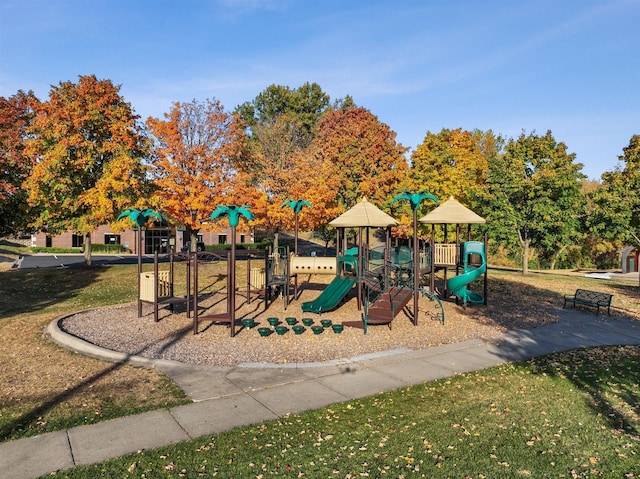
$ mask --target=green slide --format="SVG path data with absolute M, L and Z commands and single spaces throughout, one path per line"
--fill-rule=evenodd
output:
M 333 279 L 330 283 L 315 300 L 302 303 L 301 307 L 303 312 L 311 312 L 319 314 L 323 312 L 328 311 L 336 307 L 358 281 L 357 274 L 349 275 L 340 274 Z M 338 271 L 343 272 L 346 270 L 352 271 L 354 274 L 357 270 L 357 259 L 353 257 L 340 257 L 338 264 Z
M 468 302 L 475 303 L 484 303 L 484 297 L 474 292 L 467 289 L 467 285 L 482 276 L 486 271 L 487 266 L 485 252 L 485 246 L 483 242 L 471 241 L 464 243 L 462 251 L 464 268 L 464 273 L 447 280 L 447 288 L 465 304 Z M 477 267 L 468 265 L 469 255 L 476 254 L 481 257 L 481 265 Z

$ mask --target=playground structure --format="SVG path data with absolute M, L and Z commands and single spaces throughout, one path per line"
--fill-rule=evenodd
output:
M 483 276 L 483 300 L 472 302 L 487 304 L 486 246 L 486 233 L 483 238 L 481 255 L 479 245 L 473 246 L 474 251 L 484 262 L 483 274 L 473 275 L 466 275 L 450 284 L 447 278 L 449 269 L 454 269 L 457 276 L 462 266 L 464 275 L 466 269 L 471 267 L 464 249 L 464 243 L 461 243 L 461 234 L 460 225 L 467 224 L 467 242 L 471 241 L 471 225 L 476 224 L 484 224 L 486 220 L 464 206 L 451 196 L 447 201 L 439 206 L 423 217 L 419 219 L 420 223 L 431 225 L 431 238 L 429 246 L 424 255 L 425 264 L 422 270 L 434 272 L 437 268 L 443 270 L 445 287 L 442 295 L 443 299 L 447 299 L 450 292 L 463 301 L 463 306 L 469 301 L 470 294 L 463 298 L 457 295 L 454 291 L 461 291 L 460 286 L 466 286 L 475 280 Z M 444 239 L 448 237 L 447 225 L 455 225 L 455 243 L 435 243 L 435 225 L 442 225 Z M 429 291 L 434 292 L 436 288 L 434 283 L 435 275 L 431 273 L 430 278 Z
M 157 250 L 154 255 L 154 265 L 153 272 L 139 272 L 139 294 L 138 303 L 149 303 L 153 305 L 154 309 L 154 321 L 158 323 L 159 317 L 159 308 L 168 306 L 173 314 L 176 305 L 184 304 L 187 309 L 187 315 L 190 316 L 190 303 L 188 300 L 188 295 L 183 297 L 175 297 L 174 292 L 175 266 L 176 258 L 174 254 L 169 255 L 169 270 L 160 270 L 159 265 L 159 256 Z M 187 267 L 186 271 L 188 279 L 190 275 L 190 263 L 186 262 Z M 183 257 L 179 257 L 177 262 L 185 262 Z
M 447 282 L 447 289 L 449 290 L 466 305 L 467 302 L 476 303 L 485 303 L 486 299 L 486 292 L 484 296 L 470 290 L 466 287 L 475 280 L 486 274 L 487 266 L 485 250 L 485 243 L 476 241 L 468 241 L 462 244 L 463 273 L 451 278 Z M 475 254 L 480 258 L 480 264 L 475 266 L 471 260 Z
M 315 300 L 302 303 L 301 308 L 303 312 L 311 312 L 319 314 L 333 309 L 339 304 L 358 281 L 358 264 L 357 257 L 346 255 L 338 258 L 336 276 Z M 333 264 L 337 264 L 334 259 Z
M 481 224 L 485 221 L 452 198 L 419 220 L 422 224 L 432 224 L 431 239 L 417 250 L 403 245 L 391 246 L 391 229 L 397 222 L 365 199 L 330 223 L 336 230 L 336 257 L 299 256 L 289 251 L 288 247 L 246 252 L 247 274 L 247 289 L 235 287 L 235 250 L 214 257 L 209 253 L 169 254 L 169 271 L 159 271 L 157 256 L 154 265 L 153 282 L 153 287 L 149 287 L 149 279 L 140 278 L 147 286 L 141 287 L 140 300 L 154 303 L 154 320 L 158 320 L 157 307 L 169 305 L 172 311 L 175 304 L 185 303 L 189 318 L 193 313 L 193 333 L 198 334 L 200 323 L 204 321 L 230 325 L 231 336 L 235 336 L 236 316 L 236 294 L 246 294 L 246 302 L 250 304 L 254 297 L 263 297 L 265 312 L 274 299 L 282 295 L 285 311 L 289 303 L 292 289 L 294 299 L 298 298 L 298 276 L 323 274 L 335 276 L 314 300 L 302 302 L 301 308 L 303 312 L 321 315 L 336 308 L 354 291 L 357 298 L 357 305 L 363 319 L 357 321 L 345 321 L 343 325 L 361 328 L 366 334 L 368 325 L 391 325 L 397 315 L 403 310 L 416 326 L 418 314 L 416 297 L 420 294 L 435 302 L 435 317 L 444 323 L 444 311 L 440 300 L 452 295 L 466 307 L 467 303 L 486 303 L 486 262 L 485 241 L 468 241 L 460 243 L 460 224 L 468 223 L 470 239 L 471 224 Z M 226 308 L 224 312 L 203 315 L 199 314 L 198 263 L 215 260 L 227 263 Z M 186 275 L 187 293 L 185 297 L 175 297 L 173 293 L 173 264 L 177 261 L 186 263 Z M 435 243 L 435 224 L 443 225 L 446 241 L 448 224 L 456 224 L 456 243 Z M 387 231 L 384 245 L 369 249 L 370 228 L 383 228 Z M 348 228 L 357 229 L 357 246 L 348 248 L 347 235 Z M 484 277 L 484 295 L 470 290 L 469 284 Z M 444 272 L 443 292 L 439 293 L 435 285 L 436 271 Z M 413 313 L 406 307 L 414 297 Z M 454 269 L 456 276 L 447 279 L 448 271 Z M 263 266 L 256 266 L 255 258 L 264 261 Z

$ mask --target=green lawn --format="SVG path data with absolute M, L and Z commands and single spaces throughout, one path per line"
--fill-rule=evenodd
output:
M 298 477 L 453 478 L 580 478 L 584 477 L 627 478 L 640 477 L 640 348 L 629 346 L 580 350 L 457 376 L 273 421 L 152 451 L 145 451 L 92 466 L 77 468 L 48 478 L 112 478 L 211 477 L 234 478 Z

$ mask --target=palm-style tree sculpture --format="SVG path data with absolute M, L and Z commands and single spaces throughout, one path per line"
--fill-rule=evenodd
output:
M 236 267 L 235 269 L 236 245 L 236 228 L 239 222 L 241 215 L 249 221 L 253 220 L 256 216 L 250 211 L 251 206 L 219 205 L 213 212 L 210 217 L 211 220 L 215 220 L 221 217 L 227 216 L 232 231 L 231 236 L 231 245 L 230 270 L 228 281 L 229 308 L 231 336 L 235 336 L 235 285 L 236 281 L 235 277 Z
M 424 191 L 413 193 L 406 191 L 392 199 L 392 204 L 399 200 L 409 200 L 413 218 L 413 270 L 413 292 L 414 296 L 413 315 L 413 322 L 417 327 L 418 321 L 418 311 L 419 291 L 420 269 L 419 246 L 417 227 L 417 211 L 422 200 L 429 199 L 433 201 L 438 205 L 440 203 L 436 197 Z
M 302 200 L 287 200 L 282 204 L 281 208 L 287 206 L 293 209 L 295 217 L 295 233 L 294 252 L 297 257 L 298 251 L 298 215 L 304 206 L 312 207 L 311 203 L 305 200 L 301 199 Z
M 137 226 L 137 244 L 138 266 L 138 277 L 137 281 L 138 287 L 138 317 L 142 317 L 142 302 L 140 298 L 140 285 L 142 269 L 142 238 L 141 234 L 142 228 L 152 217 L 162 220 L 161 216 L 156 212 L 149 208 L 141 209 L 143 210 L 132 208 L 127 208 L 118 216 L 117 220 L 128 218 Z

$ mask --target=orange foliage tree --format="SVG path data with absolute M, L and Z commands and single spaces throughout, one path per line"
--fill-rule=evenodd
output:
M 322 163 L 327 163 L 331 173 L 331 179 L 337 186 L 337 200 L 341 207 L 350 208 L 364 196 L 378 204 L 390 204 L 394 193 L 398 191 L 398 185 L 407 171 L 407 162 L 405 156 L 407 148 L 396 142 L 396 134 L 369 111 L 361 107 L 332 110 L 319 119 L 315 138 L 313 142 L 316 154 Z
M 184 225 L 189 233 L 192 249 L 196 247 L 198 231 L 209 224 L 210 215 L 218 205 L 228 202 L 237 179 L 237 172 L 233 166 L 234 158 L 240 154 L 244 138 L 244 132 L 238 116 L 224 111 L 223 105 L 217 99 L 208 99 L 203 102 L 193 100 L 187 103 L 175 102 L 170 112 L 164 115 L 165 119 L 148 118 L 147 125 L 154 138 L 151 173 L 156 189 L 154 194 L 156 207 L 167 213 L 172 220 Z
M 307 131 L 296 117 L 284 114 L 252 127 L 252 137 L 248 145 L 248 152 L 243 158 L 241 166 L 251 178 L 253 186 L 264 195 L 263 206 L 254 208 L 257 219 L 257 223 L 274 230 L 276 244 L 278 240 L 277 234 L 280 229 L 293 229 L 295 224 L 295 216 L 291 208 L 282 208 L 283 202 L 290 200 L 306 200 L 312 204 L 313 208 L 304 208 L 298 216 L 299 226 L 304 230 L 312 230 L 327 223 L 340 213 L 335 200 L 336 184 L 332 177 L 331 172 L 313 151 L 313 147 L 305 146 L 309 143 L 300 139 L 309 137 Z
M 12 235 L 27 231 L 27 217 L 30 212 L 26 200 L 28 194 L 20 187 L 31 172 L 31 162 L 24 152 L 24 142 L 28 134 L 28 129 L 35 115 L 34 109 L 39 102 L 32 92 L 19 91 L 14 95 L 8 98 L 0 97 L 0 171 L 2 175 L 0 179 L 0 235 Z
M 93 75 L 79 77 L 78 83 L 63 82 L 51 89 L 49 99 L 36 107 L 36 116 L 29 130 L 31 137 L 25 141 L 25 150 L 33 164 L 32 175 L 23 183 L 29 194 L 28 202 L 38 213 L 31 226 L 53 234 L 71 231 L 85 235 L 84 251 L 86 264 L 91 265 L 91 232 L 99 225 L 113 221 L 124 208 L 137 204 L 146 191 L 145 170 L 141 160 L 148 152 L 146 137 L 141 132 L 131 106 L 120 96 L 118 87 L 109 80 L 99 80 Z

